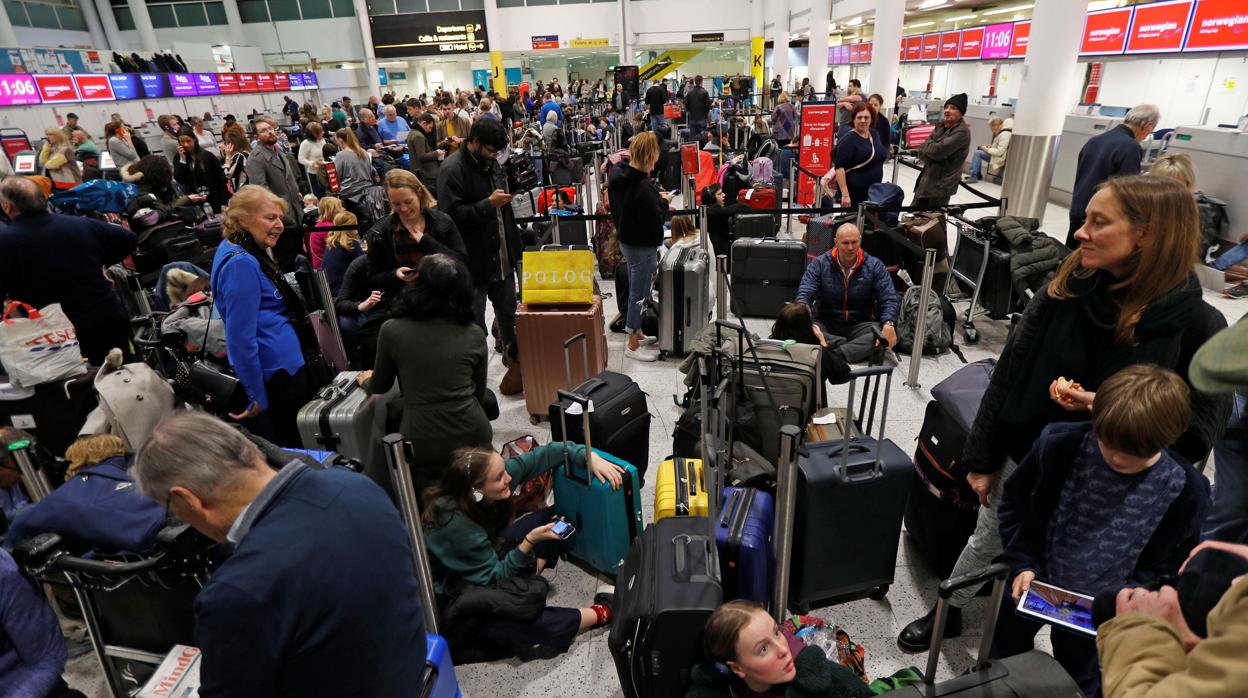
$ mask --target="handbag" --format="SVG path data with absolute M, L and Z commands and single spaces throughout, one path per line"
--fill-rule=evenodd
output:
M 85 374 L 87 369 L 84 363 L 75 329 L 59 304 L 52 304 L 40 309 L 18 301 L 12 301 L 6 305 L 0 320 L 0 362 L 11 383 L 18 388 L 28 388 Z M 18 308 L 25 310 L 26 317 L 9 317 Z
M 192 391 L 197 397 L 200 403 L 210 410 L 226 413 L 239 413 L 249 408 L 248 398 L 239 378 L 231 371 L 207 359 L 207 343 L 215 298 L 214 294 L 210 297 L 208 319 L 199 355 L 191 364 L 189 371 L 189 381 Z M 220 264 L 224 265 L 228 260 L 243 252 L 235 251 L 225 257 Z
M 538 249 L 531 248 L 524 251 L 521 284 L 522 302 L 528 305 L 589 305 L 593 302 L 594 286 L 594 252 L 587 246 L 545 246 Z

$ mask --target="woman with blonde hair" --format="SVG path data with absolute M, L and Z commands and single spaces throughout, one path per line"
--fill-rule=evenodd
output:
M 1192 270 L 1199 231 L 1197 209 L 1189 190 L 1167 178 L 1148 176 L 1115 177 L 1102 184 L 1089 203 L 1087 220 L 1074 236 L 1083 244 L 1066 259 L 1053 280 L 1032 299 L 1002 353 L 967 439 L 962 465 L 982 503 L 976 530 L 959 557 L 951 577 L 984 568 L 1003 550 L 996 507 L 1000 494 L 999 482 L 1006 480 L 1028 453 L 1042 430 L 1052 422 L 1088 420 L 1100 382 L 1129 366 L 1149 362 L 1187 377 L 1189 364 L 1198 347 L 1227 325 L 1224 316 L 1203 301 L 1201 287 Z M 1191 386 L 1190 424 L 1169 451 L 1190 464 L 1205 459 L 1229 415 L 1231 397 L 1206 394 Z M 934 612 L 906 626 L 898 641 L 904 650 L 925 651 L 930 641 Z M 960 609 L 976 594 L 975 588 L 953 594 L 950 621 L 956 637 L 961 625 Z
M 82 183 L 83 178 L 77 162 L 74 148 L 62 130 L 50 127 L 45 130 L 45 140 L 38 157 L 39 164 L 44 168 L 44 174 L 52 181 L 54 189 L 61 190 L 69 189 Z
M 316 203 L 318 214 L 317 222 L 309 236 L 309 247 L 311 254 L 311 261 L 313 269 L 321 269 L 326 249 L 327 238 L 331 233 L 323 229 L 335 227 L 334 219 L 340 213 L 346 210 L 341 200 L 333 196 L 323 196 Z
M 212 265 L 211 291 L 225 326 L 229 361 L 247 394 L 247 406 L 228 416 L 247 422 L 248 428 L 283 447 L 299 447 L 301 442 L 294 418 L 312 392 L 305 366 L 303 344 L 315 341 L 308 337 L 307 312 L 298 294 L 286 283 L 271 254 L 284 230 L 283 218 L 288 206 L 284 199 L 257 185 L 246 185 L 233 195 L 222 217 L 225 239 L 217 249 Z
M 355 214 L 341 209 L 333 218 L 332 224 L 336 229 L 329 233 L 325 243 L 322 267 L 328 284 L 332 293 L 337 296 L 348 267 L 355 259 L 364 253 L 361 244 L 358 230 L 347 227 L 359 225 Z
M 1196 201 L 1200 222 L 1200 235 L 1197 247 L 1197 260 L 1202 263 L 1206 260 L 1210 251 L 1218 246 L 1220 241 L 1230 232 L 1227 228 L 1226 204 L 1219 200 L 1211 198 L 1198 190 L 1194 164 L 1190 155 L 1183 153 L 1167 153 L 1155 159 L 1148 171 L 1148 175 L 1166 177 L 1178 182 L 1192 193 Z M 1214 268 L 1226 272 L 1228 280 L 1241 281 L 1248 277 L 1248 269 L 1243 265 L 1248 258 L 1248 235 L 1242 235 L 1238 246 L 1224 252 L 1209 264 Z
M 126 455 L 127 450 L 125 444 L 121 438 L 113 434 L 91 434 L 77 438 L 66 450 L 65 457 L 69 462 L 66 473 L 67 477 L 75 474 L 83 468 L 93 466 L 106 459 Z

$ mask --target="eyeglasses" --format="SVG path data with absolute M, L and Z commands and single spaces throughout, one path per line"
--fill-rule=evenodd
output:
M 166 501 L 164 505 L 164 509 L 167 514 L 171 514 L 171 505 L 173 497 L 172 491 L 168 491 Z

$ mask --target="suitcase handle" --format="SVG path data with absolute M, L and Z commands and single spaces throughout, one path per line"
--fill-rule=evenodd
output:
M 582 354 L 584 370 L 584 374 L 587 382 L 591 379 L 591 374 L 589 369 L 588 348 L 588 343 L 586 334 L 582 332 L 572 336 L 564 342 L 565 375 L 568 390 L 572 390 L 575 386 L 573 385 L 570 364 L 571 346 L 578 342 L 582 342 Z M 590 388 L 585 391 L 589 392 Z
M 932 639 L 923 683 L 927 686 L 934 686 L 935 676 L 945 631 L 949 600 L 953 593 L 959 590 L 980 585 L 989 580 L 993 580 L 993 586 L 977 659 L 975 672 L 982 672 L 990 666 L 989 655 L 993 640 L 1003 590 L 1010 571 L 1008 565 L 1002 562 L 994 564 L 982 570 L 942 581 L 938 588 L 938 597 Z
M 557 390 L 557 397 L 561 403 L 564 399 L 582 406 L 583 426 L 583 434 L 586 451 L 586 472 L 583 478 L 576 476 L 571 462 L 570 451 L 567 447 L 568 435 L 566 419 L 566 409 L 561 408 L 559 412 L 565 446 L 563 450 L 565 476 L 570 480 L 588 487 L 592 484 L 588 471 L 588 459 L 592 451 L 590 431 L 589 406 L 590 399 L 569 391 Z
M 861 443 L 844 443 L 831 447 L 830 454 L 834 456 L 841 455 L 841 466 L 836 469 L 843 482 L 854 484 L 868 482 L 876 479 L 882 475 L 881 459 L 878 455 L 879 442 L 877 440 L 875 449 Z M 850 453 L 868 453 L 876 456 L 870 463 L 848 464 L 848 458 Z
M 715 546 L 707 536 L 694 536 L 687 534 L 681 534 L 673 537 L 672 541 L 674 556 L 675 580 L 700 583 L 719 582 L 715 572 L 719 566 L 715 556 Z M 690 548 L 696 545 L 703 547 L 705 568 L 705 574 L 693 574 L 689 568 Z

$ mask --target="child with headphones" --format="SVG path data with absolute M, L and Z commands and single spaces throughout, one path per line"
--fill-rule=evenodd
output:
M 545 607 L 546 582 L 539 574 L 557 563 L 562 538 L 551 507 L 513 520 L 512 495 L 527 481 L 564 465 L 565 452 L 574 464 L 586 464 L 586 447 L 568 442 L 554 442 L 506 460 L 491 450 L 476 448 L 456 449 L 439 483 L 426 489 L 422 508 L 425 540 L 444 624 L 454 630 L 447 638 L 458 661 L 479 661 L 514 656 L 525 658 L 548 657 L 565 652 L 578 632 L 611 622 L 610 594 L 597 594 L 593 605 L 580 609 Z M 623 469 L 595 454 L 589 454 L 588 473 L 617 490 L 623 481 Z

